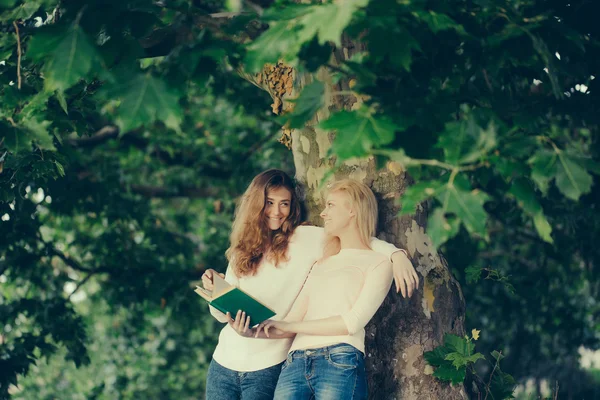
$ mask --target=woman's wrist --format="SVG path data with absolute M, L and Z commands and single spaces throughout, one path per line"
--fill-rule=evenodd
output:
M 298 330 L 302 328 L 301 327 L 302 322 L 287 322 L 283 324 L 285 324 L 282 328 L 283 331 L 291 333 L 299 333 Z
M 411 260 L 410 259 L 406 250 L 402 249 L 399 249 L 392 253 L 391 258 L 392 263 L 398 262 L 405 259 L 407 260 Z

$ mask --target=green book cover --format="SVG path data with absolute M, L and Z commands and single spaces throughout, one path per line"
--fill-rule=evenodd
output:
M 222 294 L 210 302 L 211 305 L 223 313 L 229 312 L 232 317 L 235 317 L 238 310 L 246 311 L 246 315 L 250 316 L 250 326 L 253 326 L 262 322 L 274 316 L 275 312 L 253 298 L 238 288 L 234 288 Z

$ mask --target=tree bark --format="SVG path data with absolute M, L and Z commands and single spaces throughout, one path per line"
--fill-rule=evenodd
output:
M 397 217 L 402 192 L 411 179 L 399 165 L 391 162 L 384 169 L 376 170 L 374 159 L 346 161 L 330 179 L 352 178 L 362 181 L 372 188 L 379 200 L 379 237 L 409 251 L 414 265 L 421 277 L 421 286 L 409 300 L 404 299 L 392 289 L 377 314 L 369 324 L 366 331 L 366 353 L 370 399 L 439 399 L 450 400 L 467 398 L 463 385 L 452 386 L 441 382 L 432 376 L 433 370 L 424 360 L 423 353 L 441 344 L 445 333 L 464 334 L 465 305 L 460 286 L 452 276 L 444 259 L 433 247 L 425 231 L 427 216 L 426 205 L 421 206 L 415 216 Z M 326 173 L 335 165 L 335 160 L 327 157 L 334 135 L 315 127 L 319 122 L 328 118 L 331 112 L 342 109 L 353 109 L 361 105 L 362 100 L 353 96 L 339 96 L 332 93 L 349 90 L 349 82 L 343 80 L 335 86 L 327 69 L 321 69 L 315 75 L 301 74 L 287 66 L 280 64 L 265 69 L 258 79 L 260 86 L 268 90 L 274 98 L 274 112 L 287 112 L 294 106 L 288 100 L 297 96 L 305 85 L 311 82 L 315 77 L 326 84 L 325 105 L 304 128 L 291 131 L 291 145 L 300 194 L 305 202 L 309 221 L 316 225 L 321 225 L 319 214 L 323 205 L 324 187 L 321 183 Z M 338 65 L 341 60 L 349 58 L 356 45 L 347 41 L 343 48 L 335 52 L 331 62 Z M 274 79 L 285 80 L 274 83 Z

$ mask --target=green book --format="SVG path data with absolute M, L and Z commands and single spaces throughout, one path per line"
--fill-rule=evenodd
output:
M 274 316 L 275 312 L 242 290 L 228 283 L 215 273 L 213 276 L 213 283 L 214 287 L 212 292 L 197 286 L 195 292 L 207 301 L 211 306 L 224 313 L 229 312 L 233 319 L 239 310 L 243 310 L 250 319 L 250 326 L 254 326 Z

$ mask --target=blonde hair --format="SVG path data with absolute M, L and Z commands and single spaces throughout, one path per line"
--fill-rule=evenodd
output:
M 293 181 L 284 171 L 273 169 L 262 172 L 255 177 L 243 195 L 240 203 L 237 207 L 230 237 L 230 246 L 226 252 L 227 259 L 233 264 L 234 271 L 238 277 L 255 274 L 262 260 L 266 255 L 276 266 L 282 261 L 287 261 L 287 248 L 292 234 L 301 221 L 301 207 L 295 189 Z M 280 188 L 285 188 L 291 193 L 290 213 L 278 230 L 274 231 L 269 228 L 267 219 L 264 213 L 268 192 Z
M 375 236 L 378 214 L 378 205 L 374 194 L 368 186 L 361 182 L 351 179 L 345 179 L 332 183 L 327 193 L 344 192 L 350 197 L 350 207 L 356 212 L 356 222 L 361 241 L 368 247 L 370 247 L 371 237 Z M 324 258 L 336 254 L 340 251 L 340 244 L 339 237 L 326 237 L 324 254 Z

